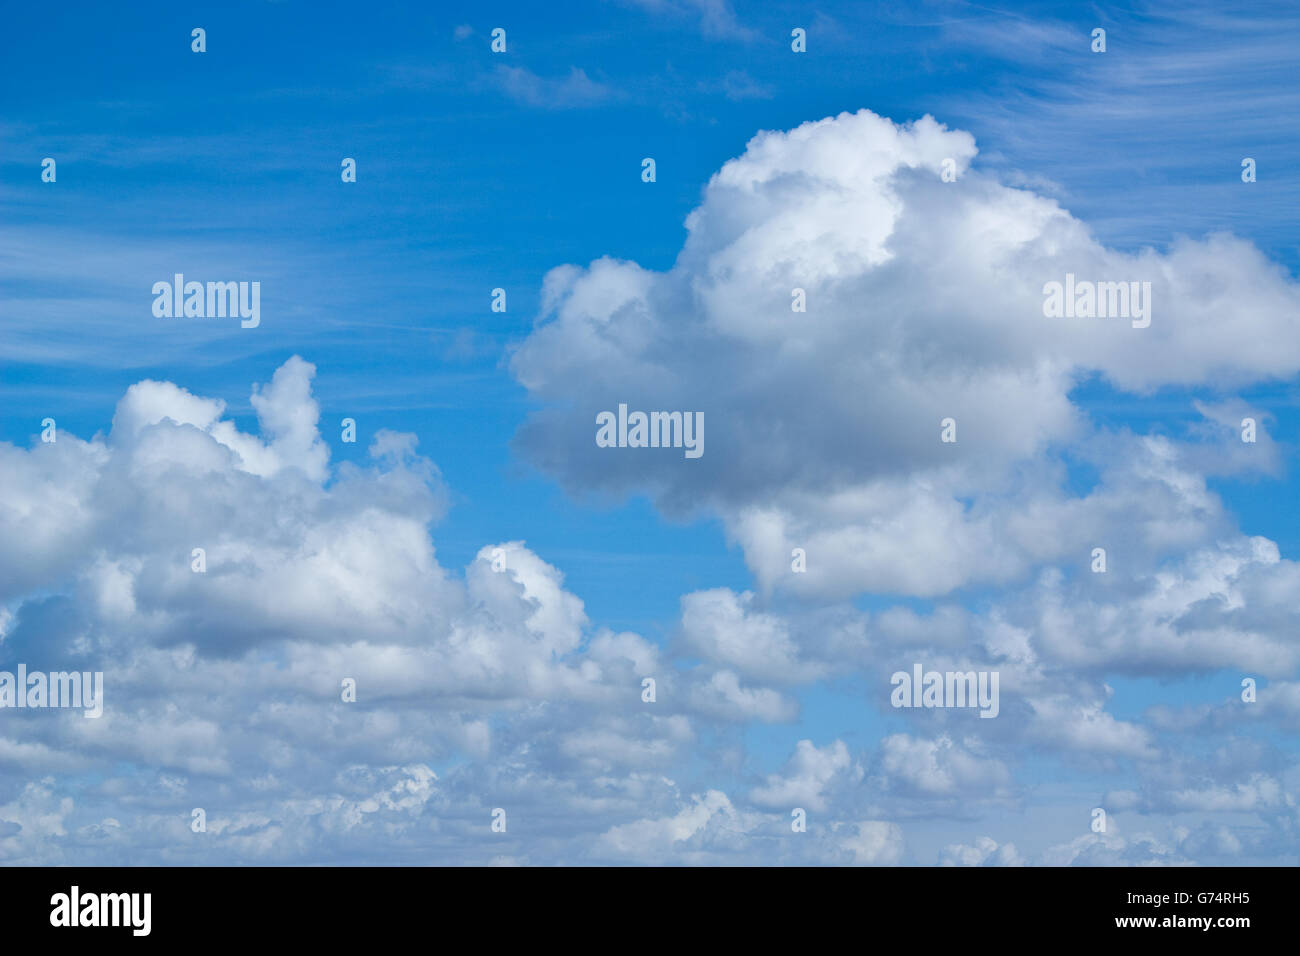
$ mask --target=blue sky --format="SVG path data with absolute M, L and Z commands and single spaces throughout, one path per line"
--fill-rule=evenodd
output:
M 0 818 L 23 827 L 4 840 L 4 860 L 68 860 L 79 845 L 108 862 L 371 861 L 380 853 L 300 810 L 303 800 L 354 799 L 337 775 L 352 767 L 384 789 L 399 766 L 426 799 L 414 811 L 393 797 L 409 862 L 719 862 L 767 858 L 767 840 L 789 831 L 774 774 L 820 805 L 816 849 L 789 850 L 799 862 L 1291 862 L 1297 861 L 1293 604 L 1285 596 L 1297 550 L 1295 317 L 1298 219 L 1295 51 L 1300 19 L 1284 4 L 1220 13 L 1215 6 L 760 4 L 669 0 L 565 5 L 253 4 L 22 7 L 6 11 L 0 132 L 0 441 L 14 449 L 6 484 L 39 501 L 30 477 L 94 471 L 95 453 L 140 455 L 113 425 L 127 388 L 150 379 L 218 400 L 241 434 L 260 434 L 249 392 L 297 354 L 316 367 L 309 384 L 331 465 L 311 481 L 345 511 L 347 462 L 385 499 L 370 445 L 382 431 L 414 435 L 436 472 L 402 459 L 443 501 L 430 507 L 416 491 L 392 507 L 430 535 L 437 565 L 464 590 L 448 604 L 492 605 L 465 577 L 485 547 L 521 541 L 586 608 L 580 638 L 547 636 L 541 644 L 574 667 L 603 629 L 639 634 L 685 687 L 724 670 L 795 703 L 778 717 L 669 704 L 685 724 L 641 732 L 596 706 L 617 667 L 605 660 L 597 690 L 482 693 L 441 686 L 437 706 L 393 676 L 352 745 L 299 739 L 294 759 L 230 746 L 225 735 L 264 724 L 238 708 L 195 714 L 195 738 L 153 747 L 144 728 L 88 743 L 68 722 L 10 729 L 0 780 Z M 932 479 L 929 461 L 875 460 L 869 426 L 820 459 L 814 438 L 799 464 L 725 457 L 747 425 L 775 420 L 787 439 L 819 414 L 781 411 L 837 395 L 826 422 L 910 421 L 844 365 L 841 389 L 803 394 L 763 364 L 810 347 L 809 369 L 850 358 L 843 347 L 747 333 L 728 351 L 726 310 L 676 315 L 673 295 L 726 279 L 719 236 L 759 208 L 707 184 L 758 135 L 864 109 L 902 125 L 926 117 L 974 137 L 971 177 L 1062 208 L 1091 238 L 1079 261 L 1127 261 L 1163 277 L 1173 298 L 1224 310 L 1224 362 L 1200 355 L 1196 323 L 1168 311 L 1169 337 L 1084 348 L 1077 358 L 1031 339 L 1052 384 L 1027 390 L 1026 437 L 1009 425 L 952 480 L 962 528 L 990 537 L 953 543 L 963 566 L 934 586 L 869 566 L 810 588 L 781 585 L 756 508 L 831 544 L 838 522 L 868 529 L 883 552 L 945 535 L 912 526 L 878 537 L 894 506 L 858 502 Z M 219 629 L 220 613 L 171 593 L 149 612 L 147 575 L 179 492 L 140 489 L 140 519 L 99 478 L 24 507 L 97 516 L 52 544 L 26 580 L 17 548 L 0 599 L 13 652 L 41 639 L 35 607 L 51 594 L 85 607 L 104 566 L 133 577 L 135 621 L 90 609 L 83 638 L 161 683 L 126 723 L 143 728 L 193 687 L 164 679 L 150 655 Z M 1114 612 L 1135 626 L 1167 583 L 1262 535 L 1281 552 L 1268 581 L 1222 580 L 1186 607 L 1185 626 L 1226 607 L 1237 618 L 1213 624 L 1227 650 L 1115 649 L 1100 631 L 1087 653 L 1066 653 L 1029 623 L 1047 573 L 1090 587 L 1086 547 L 1073 564 L 1044 543 L 1095 507 L 1122 527 L 1158 467 L 1126 464 L 1154 436 L 1176 449 L 1178 495 L 1202 481 L 1211 504 L 1179 505 L 1130 565 L 1112 548 Z M 1057 651 L 1033 706 L 1061 727 L 984 732 L 1020 719 L 1012 706 L 995 722 L 890 710 L 878 670 L 907 669 L 917 652 L 955 661 L 1004 623 Z M 697 479 L 658 461 L 641 475 L 595 469 L 567 436 L 585 433 L 602 376 L 643 389 L 645 364 L 663 363 L 666 398 L 703 402 L 718 451 Z M 892 342 L 872 317 L 888 306 L 944 340 L 942 299 L 926 297 L 924 257 L 894 285 L 873 261 L 860 291 L 826 293 L 882 381 L 904 366 L 919 396 L 974 349 L 873 363 Z M 580 316 L 558 317 L 542 298 L 551 270 L 608 258 L 655 274 L 649 330 L 615 310 L 599 321 L 629 331 L 596 356 Z M 685 614 L 684 596 L 723 591 L 745 608 L 733 639 L 787 629 L 808 677 L 784 681 L 710 643 Z M 153 317 L 151 285 L 179 271 L 192 278 L 261 281 L 262 326 Z M 307 673 L 318 630 L 236 602 L 225 613 L 257 637 L 239 666 L 276 661 L 285 688 Z M 494 849 L 475 833 L 477 806 L 504 805 L 506 791 L 545 824 Z M 295 439 L 273 470 L 230 500 L 282 517 L 306 497 L 268 484 L 311 448 Z M 1195 403 L 1260 416 L 1267 438 L 1251 461 Z M 577 729 L 609 725 L 646 748 L 645 766 L 582 752 Z M 1244 674 L 1284 688 L 1259 721 L 1221 716 Z M 39 471 L 40 421 L 49 416 L 90 450 Z M 189 808 L 204 800 L 229 822 L 207 849 L 187 844 Z M 608 282 L 588 270 L 557 301 L 620 295 L 637 280 L 629 269 Z M 944 634 L 934 615 L 952 614 L 952 634 L 911 644 L 891 631 L 896 610 Z M 1132 727 L 1110 744 L 1070 745 L 1099 712 Z M 1087 813 L 1110 793 L 1122 836 L 1089 834 Z M 1001 192 L 970 219 L 994 230 L 1021 213 Z M 845 225 L 806 196 L 813 247 Z M 180 820 L 182 850 L 147 839 L 153 815 Z M 72 797 L 61 832 L 41 831 L 41 805 Z M 700 806 L 707 820 L 680 841 L 655 838 L 666 819 L 693 822 Z M 963 259 L 971 249 L 944 246 L 919 218 L 916 247 Z M 861 144 L 842 163 L 894 146 L 845 121 Z M 175 807 L 151 804 L 117 777 L 175 794 Z M 217 636 L 196 640 L 200 660 L 236 654 Z M 921 210 L 930 195 L 900 174 L 906 209 Z M 866 643 L 826 647 L 835 620 Z M 228 755 L 215 767 L 194 763 L 193 742 Z M 603 788 L 619 789 L 627 805 L 589 810 Z M 308 511 L 299 530 L 307 542 L 332 512 Z M 464 627 L 433 600 L 434 631 Z M 1232 656 L 1236 628 L 1266 649 Z M 995 374 L 991 356 L 951 380 Z M 339 441 L 342 418 L 358 420 L 359 442 Z M 807 29 L 808 53 L 791 53 L 791 28 Z M 521 578 L 523 607 L 550 600 Z M 357 183 L 340 182 L 341 158 L 357 159 Z M 1257 159 L 1258 182 L 1240 182 L 1244 156 Z M 42 158 L 57 159 L 57 183 L 40 181 Z M 191 28 L 207 30 L 207 52 L 190 51 Z M 488 49 L 493 27 L 507 30 L 506 53 Z M 1094 27 L 1107 30 L 1107 52 L 1088 49 Z M 224 513 L 200 491 L 187 507 Z M 496 287 L 508 291 L 505 314 L 489 308 Z M 635 796 L 657 774 L 674 787 Z M 640 181 L 645 156 L 656 159 L 656 182 Z M 249 554 L 279 546 L 250 532 Z M 1224 248 L 1207 238 L 1225 231 L 1245 243 Z M 886 216 L 864 195 L 862 222 Z M 503 609 L 492 633 L 522 625 Z M 916 768 L 936 759 L 938 783 Z M 232 779 L 273 781 L 252 792 Z

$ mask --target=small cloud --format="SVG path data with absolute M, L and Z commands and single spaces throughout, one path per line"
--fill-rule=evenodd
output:
M 1007 17 L 1002 19 L 975 20 L 971 19 L 949 20 L 942 25 L 942 34 L 945 40 L 953 44 L 976 47 L 990 55 L 1012 62 L 1049 62 L 1061 55 L 1088 49 L 1089 33 L 1062 23 L 1035 22 L 1022 18 Z
M 542 77 L 523 67 L 498 66 L 495 75 L 500 88 L 510 97 L 526 105 L 555 109 L 572 108 L 592 105 L 609 99 L 613 94 L 612 88 L 591 79 L 581 68 L 571 68 L 569 75 L 563 78 L 550 78 Z
M 461 41 L 467 39 L 475 33 L 474 28 L 468 24 L 463 24 L 455 27 L 454 32 L 454 37 L 457 41 Z
M 755 32 L 741 25 L 728 0 L 689 0 L 688 5 L 696 9 L 700 16 L 702 30 L 706 36 L 741 39 L 751 39 Z
M 702 92 L 715 94 L 720 93 L 729 100 L 736 101 L 759 99 L 771 99 L 774 94 L 773 88 L 759 82 L 743 70 L 734 70 L 727 73 L 721 81 L 700 83 L 699 87 Z
M 632 0 L 635 4 L 652 13 L 679 17 L 684 16 L 698 16 L 702 32 L 706 37 L 747 40 L 755 38 L 756 32 L 740 23 L 729 0 Z
M 939 865 L 947 867 L 1011 867 L 1024 866 L 1025 862 L 1012 843 L 1000 844 L 986 836 L 981 836 L 971 845 L 952 844 L 944 848 L 939 857 Z
M 818 46 L 824 45 L 829 39 L 838 42 L 851 39 L 849 33 L 836 18 L 819 11 L 814 15 L 809 32 L 817 37 Z
M 442 329 L 434 331 L 433 337 L 442 359 L 447 362 L 462 363 L 474 361 L 496 353 L 498 348 L 491 338 L 482 334 L 471 328 L 461 328 L 456 330 Z

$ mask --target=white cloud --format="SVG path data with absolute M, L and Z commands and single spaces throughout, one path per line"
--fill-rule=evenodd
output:
M 880 767 L 891 779 L 906 789 L 927 796 L 949 797 L 959 794 L 972 799 L 997 793 L 1010 785 L 1010 775 L 1006 766 L 990 754 L 977 752 L 981 746 L 970 742 L 958 742 L 946 735 L 933 739 L 916 738 L 906 734 L 895 734 L 881 740 Z
M 542 77 L 526 68 L 498 65 L 494 74 L 495 81 L 502 91 L 512 98 L 525 105 L 550 109 L 560 109 L 590 106 L 610 99 L 614 92 L 606 85 L 591 79 L 583 69 L 572 67 L 568 75 L 561 78 Z
M 843 825 L 836 828 L 840 845 L 851 854 L 852 863 L 859 865 L 896 865 L 901 861 L 904 850 L 904 842 L 902 830 L 898 824 L 885 821 L 872 820 Z
M 1174 241 L 1167 253 L 1108 250 L 1053 200 L 1003 186 L 974 167 L 975 142 L 927 117 L 903 127 L 864 110 L 757 136 L 710 180 L 701 205 L 686 218 L 688 237 L 674 267 L 663 274 L 609 259 L 556 269 L 547 277 L 542 322 L 515 353 L 511 368 L 536 399 L 546 404 L 517 434 L 518 448 L 572 489 L 622 495 L 644 490 L 667 512 L 716 511 L 764 587 L 833 598 L 868 592 L 938 595 L 971 583 L 1008 584 L 1040 561 L 1083 550 L 1096 518 L 1121 531 L 1136 509 L 1182 510 L 1179 524 L 1144 522 L 1147 548 L 1174 548 L 1223 520 L 1214 496 L 1178 471 L 1178 446 L 1097 435 L 1070 396 L 1082 376 L 1099 374 L 1120 389 L 1139 393 L 1163 385 L 1237 385 L 1291 376 L 1300 368 L 1300 289 L 1248 243 L 1228 236 Z M 707 452 L 697 461 L 646 450 L 597 448 L 594 414 L 622 402 L 633 408 L 699 410 L 707 419 Z M 1150 281 L 1154 304 L 1150 328 L 1135 329 L 1125 320 L 1044 318 L 1042 285 L 1068 273 L 1100 280 Z M 1053 444 L 1089 441 L 1114 476 L 1097 493 L 1081 499 L 1069 495 Z M 793 547 L 808 550 L 808 574 L 788 570 Z M 939 442 L 940 420 L 957 419 L 957 443 Z M 791 289 L 807 292 L 808 312 L 791 312 Z M 958 182 L 940 181 L 945 159 L 956 162 Z M 1035 520 L 1015 520 L 1028 507 Z
M 747 592 L 739 595 L 725 588 L 691 593 L 683 597 L 681 626 L 683 650 L 723 666 L 735 668 L 743 675 L 761 680 L 782 682 L 814 679 L 822 673 L 822 667 L 799 660 L 799 649 L 789 633 L 787 620 L 754 608 L 754 594 Z
M 995 840 L 982 835 L 971 845 L 954 844 L 945 847 L 940 856 L 939 865 L 972 867 L 983 866 L 1023 866 L 1025 862 L 1012 843 L 999 845 Z
M 769 775 L 766 783 L 751 792 L 750 797 L 756 805 L 777 809 L 800 807 L 815 811 L 826 810 L 828 803 L 824 791 L 839 777 L 850 770 L 851 762 L 848 749 L 840 739 L 820 750 L 809 740 L 801 740 L 781 773 Z

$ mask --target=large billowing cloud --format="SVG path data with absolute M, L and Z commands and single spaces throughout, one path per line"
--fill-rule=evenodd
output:
M 1221 514 L 1180 463 L 1180 450 L 1132 437 L 1098 435 L 1070 392 L 1091 375 L 1136 395 L 1163 385 L 1231 386 L 1293 376 L 1300 367 L 1300 287 L 1248 243 L 1223 234 L 1130 253 L 1108 249 L 1054 200 L 1002 185 L 971 166 L 977 152 L 971 137 L 927 118 L 902 126 L 864 110 L 757 136 L 712 178 L 686 224 L 689 235 L 674 267 L 663 274 L 611 259 L 556 269 L 547 277 L 543 320 L 511 359 L 518 378 L 543 405 L 517 435 L 517 447 L 576 493 L 649 494 L 667 512 L 713 511 L 721 515 L 763 586 L 828 597 L 878 592 L 933 596 L 967 585 L 1019 581 L 1041 561 L 1082 560 L 1096 544 L 1138 548 L 1147 563 L 1221 529 Z M 630 410 L 703 411 L 706 453 L 691 460 L 676 450 L 597 447 L 595 416 L 621 404 Z M 1046 318 L 1043 287 L 1070 274 L 1083 282 L 1150 282 L 1150 325 L 1126 318 Z M 1101 488 L 1083 499 L 1070 497 L 1057 453 L 1064 446 L 1104 471 Z M 1234 432 L 1220 407 L 1203 407 L 1219 445 L 1230 447 Z M 1243 458 L 1237 441 L 1236 467 L 1246 470 L 1276 466 L 1267 444 Z M 808 574 L 788 574 L 794 547 L 807 550 Z M 941 442 L 940 422 L 955 419 L 957 442 Z M 807 312 L 791 311 L 796 288 L 806 297 Z M 950 160 L 957 181 L 943 181 Z

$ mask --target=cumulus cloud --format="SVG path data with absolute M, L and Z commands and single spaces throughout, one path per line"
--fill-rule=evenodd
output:
M 895 823 L 873 820 L 837 827 L 841 846 L 850 853 L 852 862 L 858 865 L 895 865 L 901 861 L 904 850 L 904 841 L 901 827 Z
M 777 616 L 759 611 L 753 607 L 753 593 L 736 594 L 728 589 L 715 589 L 683 596 L 681 627 L 684 650 L 725 666 L 734 667 L 746 676 L 777 682 L 808 680 L 820 676 L 822 670 L 816 663 L 799 661 L 799 648 L 790 635 L 788 622 Z
M 982 746 L 974 741 L 958 742 L 945 735 L 934 739 L 915 738 L 907 734 L 895 734 L 881 741 L 880 765 L 894 785 L 924 796 L 951 796 L 959 794 L 971 798 L 996 794 L 1009 785 L 1011 776 L 1006 766 L 999 760 L 981 752 Z
M 954 844 L 945 847 L 940 856 L 939 864 L 943 866 L 1023 866 L 1025 862 L 1012 843 L 1000 844 L 985 835 L 977 839 L 973 845 Z
M 756 805 L 772 808 L 804 807 L 817 811 L 826 810 L 828 802 L 824 791 L 839 777 L 850 776 L 851 761 L 848 749 L 840 739 L 820 750 L 809 740 L 800 740 L 796 747 L 796 751 L 781 773 L 770 775 L 765 784 L 754 789 L 749 796 Z
M 1095 451 L 1112 464 L 1105 487 L 1081 500 L 1068 492 L 1056 447 L 1102 440 L 1071 393 L 1089 375 L 1136 394 L 1164 385 L 1238 385 L 1292 376 L 1300 367 L 1300 288 L 1248 243 L 1224 234 L 1131 253 L 1107 248 L 1054 200 L 1001 184 L 975 167 L 974 139 L 927 117 L 902 126 L 864 110 L 757 136 L 710 180 L 699 206 L 686 218 L 687 238 L 674 266 L 665 273 L 610 259 L 556 269 L 546 278 L 542 322 L 512 356 L 514 374 L 544 406 L 518 431 L 516 447 L 577 493 L 648 494 L 669 514 L 706 510 L 719 514 L 763 585 L 831 598 L 872 591 L 936 596 L 973 582 L 1008 583 L 1040 561 L 1083 549 L 1095 518 L 1116 529 L 1135 506 L 1192 512 L 1167 533 L 1205 534 L 1219 516 L 1213 496 L 1184 483 L 1149 484 L 1177 474 L 1179 449 L 1117 436 Z M 708 425 L 707 453 L 696 461 L 663 451 L 598 448 L 593 439 L 595 415 L 623 403 L 631 409 L 701 410 Z M 1115 319 L 1046 319 L 1043 285 L 1069 274 L 1100 280 L 1152 282 L 1153 319 L 1148 329 Z M 794 546 L 808 550 L 808 573 L 788 573 Z M 957 421 L 957 442 L 940 442 L 940 421 Z M 807 312 L 791 311 L 796 288 L 807 296 Z M 947 160 L 956 164 L 957 182 L 941 181 Z M 1014 519 L 1028 505 L 1035 521 Z
M 642 860 L 667 857 L 672 854 L 678 843 L 701 844 L 714 832 L 728 823 L 743 829 L 744 825 L 724 793 L 717 791 L 709 791 L 702 795 L 695 796 L 682 810 L 670 817 L 647 819 L 613 827 L 600 838 L 603 846 L 610 853 L 630 856 Z

